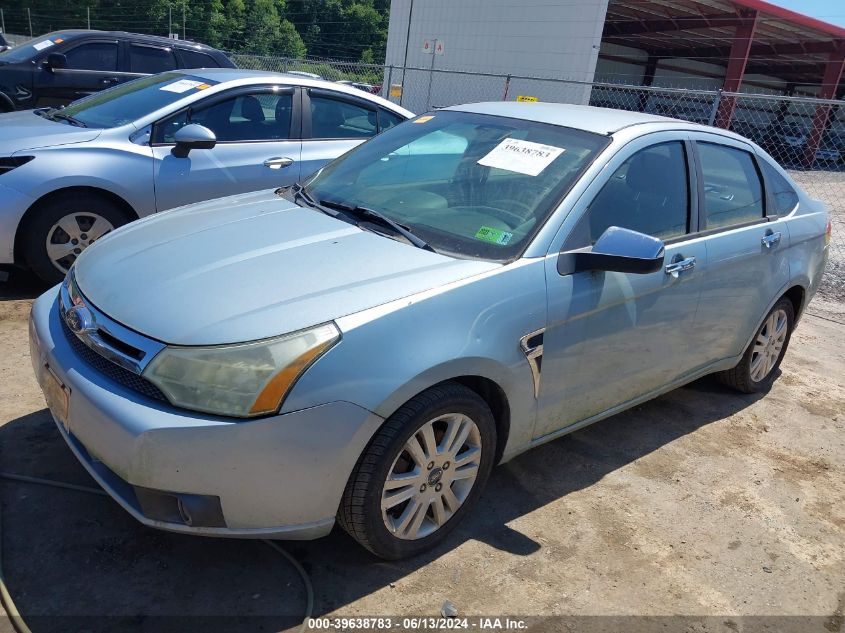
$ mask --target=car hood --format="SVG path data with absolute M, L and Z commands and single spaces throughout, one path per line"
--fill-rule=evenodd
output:
M 92 245 L 78 259 L 74 267 L 76 281 L 83 295 L 105 314 L 126 326 L 165 343 L 181 345 L 206 345 L 241 342 L 275 336 L 315 325 L 499 267 L 496 263 L 457 259 L 419 249 L 294 204 L 269 192 L 259 192 L 192 205 L 134 222 Z
M 9 156 L 16 152 L 39 148 L 57 146 L 90 141 L 95 139 L 101 134 L 102 130 L 76 127 L 63 123 L 48 120 L 29 111 L 19 111 L 4 114 L 0 114 L 0 156 Z

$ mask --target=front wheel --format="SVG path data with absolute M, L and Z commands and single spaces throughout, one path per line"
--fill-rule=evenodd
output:
M 781 298 L 766 316 L 737 366 L 730 370 L 721 372 L 717 375 L 721 382 L 743 393 L 753 393 L 768 390 L 774 382 L 778 368 L 788 347 L 794 325 L 794 307 L 789 299 Z
M 496 427 L 490 408 L 478 394 L 457 383 L 444 383 L 414 397 L 385 422 L 362 455 L 346 487 L 338 514 L 339 523 L 349 534 L 370 551 L 383 558 L 396 559 L 414 555 L 429 549 L 446 537 L 475 503 L 490 474 L 496 450 Z
M 70 193 L 65 196 L 51 198 L 32 211 L 34 215 L 23 229 L 22 237 L 23 253 L 27 266 L 44 281 L 51 284 L 60 282 L 80 253 L 96 240 L 129 221 L 125 214 L 116 204 L 100 196 L 83 193 Z

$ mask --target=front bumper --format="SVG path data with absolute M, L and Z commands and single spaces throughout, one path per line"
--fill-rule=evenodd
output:
M 178 532 L 233 537 L 308 539 L 325 535 L 331 530 L 343 490 L 357 459 L 383 420 L 378 416 L 350 402 L 335 402 L 294 412 L 250 421 L 204 415 L 178 409 L 136 393 L 107 378 L 77 356 L 65 337 L 59 318 L 56 286 L 40 297 L 33 305 L 30 326 L 33 365 L 40 382 L 45 379 L 45 365 L 70 392 L 66 423 L 54 415 L 63 437 L 88 472 L 127 511 L 147 526 Z M 223 520 L 217 525 L 190 525 L 176 517 L 164 520 L 151 514 L 143 496 L 150 491 L 178 498 L 218 498 Z
M 14 264 L 14 246 L 15 238 L 21 219 L 29 207 L 33 204 L 34 200 L 12 188 L 0 184 L 0 264 Z

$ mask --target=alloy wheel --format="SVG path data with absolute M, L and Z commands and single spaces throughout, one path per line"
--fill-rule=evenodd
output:
M 46 243 L 46 253 L 52 264 L 62 273 L 66 273 L 79 254 L 93 242 L 114 229 L 113 224 L 105 218 L 95 213 L 88 212 L 68 213 L 52 225 L 47 234 Z
M 755 382 L 761 382 L 767 377 L 776 365 L 788 333 L 788 318 L 786 313 L 782 308 L 772 312 L 763 324 L 756 338 L 752 354 L 750 366 L 750 377 Z
M 393 535 L 400 539 L 413 540 L 424 538 L 442 527 L 458 510 L 467 498 L 475 484 L 481 463 L 482 443 L 479 428 L 474 421 L 464 414 L 451 413 L 439 416 L 423 424 L 406 442 L 391 466 L 382 491 L 381 507 L 384 524 Z

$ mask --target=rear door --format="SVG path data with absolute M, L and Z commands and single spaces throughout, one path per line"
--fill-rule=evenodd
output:
M 153 131 L 153 145 L 156 206 L 159 211 L 194 202 L 251 191 L 291 185 L 299 180 L 301 143 L 300 135 L 299 96 L 293 87 L 268 85 L 231 91 L 202 102 L 172 115 L 156 124 Z M 175 132 L 188 123 L 200 124 L 215 132 L 217 145 L 210 150 L 192 150 L 186 158 L 172 156 Z
M 59 52 L 65 55 L 67 60 L 66 68 L 47 69 L 41 65 L 37 66 L 35 73 L 35 90 L 37 97 L 36 103 L 37 107 L 63 105 L 113 86 L 130 77 L 119 71 L 119 42 L 115 39 L 89 39 L 60 48 L 51 48 L 44 52 Z
M 330 90 L 309 88 L 303 90 L 303 137 L 301 174 L 304 178 L 314 173 L 328 162 L 377 134 L 379 130 L 379 119 L 378 108 L 368 101 Z M 389 121 L 385 114 L 383 127 L 390 127 L 396 121 Z
M 708 265 L 702 284 L 702 298 L 693 333 L 700 359 L 713 361 L 740 355 L 771 304 L 783 290 L 789 279 L 789 268 L 787 254 L 789 235 L 784 220 L 777 215 L 775 205 L 767 197 L 759 165 L 751 147 L 741 141 L 704 133 L 694 134 L 699 179 L 701 183 L 699 207 L 700 234 L 705 237 Z

